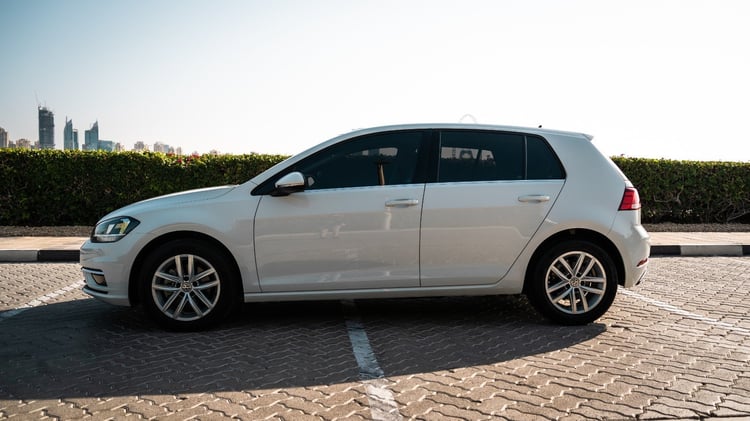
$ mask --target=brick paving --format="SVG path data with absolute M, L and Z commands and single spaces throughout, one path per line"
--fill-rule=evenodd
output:
M 600 321 L 580 328 L 549 325 L 536 314 L 523 297 L 492 297 L 356 301 L 356 309 L 384 378 L 377 381 L 390 391 L 402 419 L 449 420 L 510 419 L 685 419 L 750 417 L 750 305 L 746 298 L 750 283 L 750 257 L 653 258 L 646 283 L 618 296 L 612 309 Z M 189 334 L 163 332 L 151 324 L 139 310 L 110 306 L 86 297 L 79 288 L 69 289 L 81 278 L 78 264 L 0 264 L 0 419 L 120 419 L 204 419 L 353 420 L 373 418 L 370 383 L 363 380 L 348 336 L 346 315 L 339 302 L 253 304 L 216 330 Z

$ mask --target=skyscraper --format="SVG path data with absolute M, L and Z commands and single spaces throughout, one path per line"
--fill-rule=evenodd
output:
M 39 133 L 39 144 L 41 149 L 54 149 L 55 145 L 54 136 L 54 114 L 45 107 L 40 106 L 38 109 Z
M 98 124 L 98 120 L 92 125 L 91 129 L 85 131 L 85 137 L 84 150 L 95 151 L 99 149 L 99 139 Z
M 98 144 L 99 151 L 100 150 L 110 152 L 114 152 L 115 143 L 114 141 L 99 139 Z
M 155 142 L 153 146 L 153 152 L 169 153 L 170 151 L 170 146 L 166 144 L 164 144 L 160 142 Z
M 66 116 L 66 122 L 64 130 L 64 149 L 67 150 L 71 149 L 74 150 L 79 150 L 78 143 L 78 134 L 77 130 L 73 129 L 72 120 L 68 120 Z
M 8 132 L 0 126 L 0 148 L 8 148 L 9 146 L 8 136 Z

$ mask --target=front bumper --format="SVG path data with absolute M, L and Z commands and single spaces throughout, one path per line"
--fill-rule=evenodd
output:
M 130 306 L 131 302 L 129 298 L 129 281 L 132 262 L 131 251 L 139 236 L 131 234 L 116 243 L 94 243 L 89 240 L 84 243 L 80 250 L 80 262 L 85 284 L 83 292 L 99 300 L 115 305 Z
M 129 298 L 127 294 L 118 293 L 107 284 L 105 272 L 101 270 L 94 269 L 83 267 L 82 269 L 85 285 L 83 288 L 83 292 L 97 299 L 111 304 L 125 306 L 130 306 Z

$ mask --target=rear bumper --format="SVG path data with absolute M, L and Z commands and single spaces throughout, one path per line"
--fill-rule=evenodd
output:
M 622 258 L 624 270 L 624 277 L 620 281 L 621 285 L 626 288 L 630 288 L 641 283 L 644 279 L 647 271 L 648 262 L 650 254 L 650 236 L 640 223 L 640 215 L 638 211 L 619 211 L 611 232 L 610 237 L 616 244 Z

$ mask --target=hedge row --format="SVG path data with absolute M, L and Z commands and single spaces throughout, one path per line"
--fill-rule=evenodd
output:
M 720 223 L 735 222 L 750 223 L 750 163 L 722 162 L 680 161 L 632 158 L 612 158 L 639 190 L 643 206 L 642 214 L 644 222 L 709 223 Z
M 139 200 L 183 190 L 212 186 L 241 183 L 284 159 L 282 155 L 170 156 L 158 153 L 118 153 L 46 150 L 37 151 L 10 149 L 0 149 L 0 225 L 93 225 L 100 217 L 114 209 Z M 630 158 L 614 158 L 615 162 L 639 189 L 643 205 L 643 221 L 655 223 L 665 221 L 681 223 L 726 222 L 750 222 L 750 163 L 676 161 Z
M 45 150 L 0 149 L 0 225 L 48 226 L 63 225 L 93 225 L 100 217 L 113 210 L 133 202 L 178 191 L 220 185 L 239 184 L 286 158 L 278 155 L 174 156 L 157 153 L 121 153 Z

